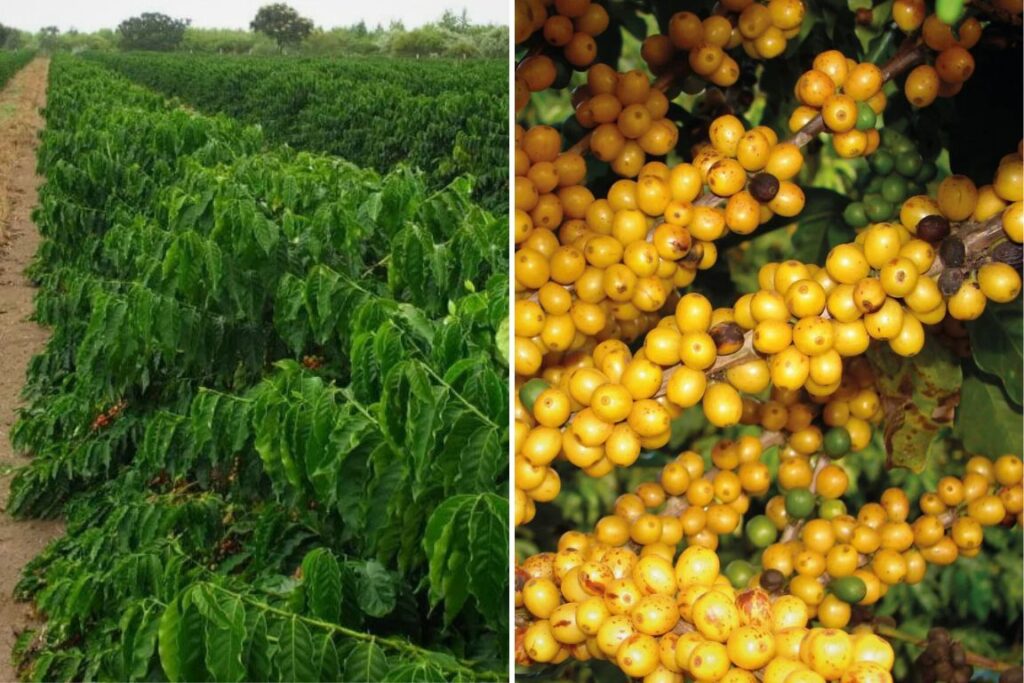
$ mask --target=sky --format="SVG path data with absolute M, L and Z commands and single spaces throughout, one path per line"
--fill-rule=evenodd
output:
M 63 32 L 71 28 L 88 33 L 102 28 L 115 28 L 123 19 L 146 12 L 160 12 L 176 18 L 190 18 L 194 26 L 206 28 L 246 28 L 260 6 L 276 0 L 28 0 L 0 0 L 0 23 L 33 32 L 44 26 L 55 25 Z M 408 29 L 439 19 L 446 8 L 460 13 L 465 7 L 472 23 L 508 24 L 510 0 L 389 0 L 373 2 L 362 2 L 355 0 L 285 0 L 304 16 L 312 19 L 317 26 L 326 28 L 356 24 L 362 19 L 371 27 L 379 23 L 385 26 L 392 20 L 402 20 Z

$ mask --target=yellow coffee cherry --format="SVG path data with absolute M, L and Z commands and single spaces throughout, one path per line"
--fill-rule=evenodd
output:
M 632 623 L 638 632 L 653 636 L 659 636 L 671 631 L 679 619 L 679 612 L 674 598 L 668 595 L 660 594 L 646 596 L 639 601 L 631 613 Z
M 686 668 L 696 680 L 707 681 L 716 681 L 724 677 L 730 667 L 730 660 L 726 646 L 719 642 L 706 641 L 698 643 L 693 649 L 688 660 Z
M 894 663 L 895 657 L 892 646 L 884 639 L 873 633 L 855 633 L 851 638 L 853 649 L 853 660 L 857 663 L 873 663 L 887 671 L 891 669 Z
M 730 597 L 716 590 L 712 590 L 704 594 L 694 603 L 692 611 L 692 620 L 695 627 L 705 638 L 718 642 L 725 642 L 733 631 L 740 627 L 740 615 L 738 610 Z
M 864 324 L 868 335 L 875 339 L 888 340 L 897 336 L 902 328 L 904 316 L 903 308 L 897 300 L 888 297 L 876 311 L 864 315 Z
M 869 274 L 870 266 L 861 249 L 853 244 L 843 244 L 835 247 L 828 254 L 826 261 L 826 268 L 830 276 L 839 283 L 854 284 Z
M 841 600 L 833 594 L 827 594 L 818 607 L 817 617 L 822 626 L 829 628 L 841 629 L 846 627 L 850 620 L 852 611 L 850 604 Z
M 853 648 L 849 635 L 843 631 L 836 629 L 817 629 L 810 633 L 803 643 L 801 650 L 801 658 L 818 674 L 828 680 L 839 678 L 846 669 L 853 664 Z
M 737 390 L 727 383 L 717 382 L 708 385 L 705 391 L 702 405 L 704 414 L 713 425 L 720 427 L 730 426 L 738 423 L 742 415 L 742 400 Z
M 620 669 L 628 676 L 636 678 L 641 678 L 653 672 L 660 665 L 660 653 L 656 639 L 648 634 L 637 633 L 630 636 L 623 641 L 616 652 L 615 660 Z
M 994 262 L 983 265 L 978 272 L 978 284 L 982 292 L 987 299 L 1000 303 L 1006 303 L 1016 299 L 1021 290 L 1021 277 L 1014 268 L 1004 263 Z
M 979 318 L 984 311 L 986 303 L 986 297 L 977 283 L 973 282 L 964 282 L 959 289 L 947 302 L 949 315 L 958 320 L 973 320 Z
M 803 386 L 809 375 L 809 358 L 793 345 L 772 356 L 769 362 L 772 384 L 777 387 L 784 389 L 796 390 Z
M 1000 198 L 1008 202 L 1020 202 L 1024 193 L 1024 168 L 1018 156 L 1016 161 L 1009 162 L 1000 164 L 993 182 L 993 189 Z
M 742 626 L 729 633 L 726 646 L 729 658 L 733 664 L 749 671 L 753 671 L 762 668 L 775 656 L 776 647 L 775 640 L 770 633 L 748 626 Z
M 952 221 L 962 221 L 968 219 L 974 211 L 978 200 L 978 191 L 973 182 L 968 177 L 961 175 L 953 175 L 944 179 L 938 187 L 936 200 L 943 215 Z

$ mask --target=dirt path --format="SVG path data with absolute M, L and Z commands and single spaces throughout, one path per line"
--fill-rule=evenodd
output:
M 45 124 L 38 108 L 45 106 L 48 60 L 36 59 L 15 76 L 0 93 L 0 240 L 0 403 L 0 501 L 7 501 L 12 468 L 24 464 L 28 459 L 13 451 L 9 441 L 10 428 L 15 419 L 15 411 L 21 404 L 20 393 L 29 359 L 42 348 L 48 335 L 47 330 L 26 319 L 33 311 L 34 288 L 22 273 L 38 247 L 40 237 L 30 215 L 37 202 L 37 189 L 43 180 L 35 174 L 38 133 Z M 17 521 L 0 512 L 0 682 L 17 680 L 9 657 L 17 634 L 35 621 L 30 606 L 13 602 L 12 592 L 23 566 L 44 548 L 49 540 L 62 532 L 60 522 L 35 520 Z

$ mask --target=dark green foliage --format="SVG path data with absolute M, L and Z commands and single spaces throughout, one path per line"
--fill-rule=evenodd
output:
M 261 7 L 258 11 L 250 26 L 253 31 L 265 34 L 275 40 L 280 47 L 297 44 L 309 36 L 314 27 L 313 22 L 307 18 L 300 16 L 295 9 L 284 3 L 276 3 Z
M 496 335 L 507 319 L 506 222 L 472 203 L 468 178 L 431 193 L 418 173 L 402 169 L 384 177 L 334 158 L 284 150 L 267 152 L 260 132 L 226 119 L 190 115 L 94 64 L 59 55 L 54 60 L 39 166 L 47 178 L 35 217 L 45 238 L 31 272 L 40 284 L 36 317 L 54 333 L 29 370 L 26 407 L 12 432 L 16 445 L 35 457 L 13 482 L 9 508 L 18 515 L 66 514 L 69 532 L 30 564 L 18 589 L 21 596 L 35 599 L 48 624 L 41 647 L 24 656 L 24 670 L 32 679 L 179 680 L 499 679 L 506 668 L 507 518 L 507 373 Z
M 12 76 L 29 62 L 35 54 L 30 50 L 20 50 L 11 52 L 0 52 L 0 87 L 3 87 Z
M 507 68 L 504 61 L 421 62 L 380 58 L 326 59 L 261 58 L 194 55 L 108 54 L 92 53 L 90 57 L 142 84 L 182 100 L 206 112 L 225 113 L 247 123 L 259 123 L 271 142 L 288 144 L 296 148 L 338 155 L 360 166 L 386 171 L 403 162 L 425 170 L 430 189 L 439 189 L 464 173 L 475 177 L 474 194 L 488 210 L 498 211 L 506 208 L 508 183 Z
M 144 13 L 136 17 L 132 17 L 121 22 L 117 29 L 120 47 L 127 50 L 142 50 L 165 51 L 173 50 L 179 46 L 183 40 L 186 28 L 191 22 L 186 19 L 176 19 L 160 13 Z

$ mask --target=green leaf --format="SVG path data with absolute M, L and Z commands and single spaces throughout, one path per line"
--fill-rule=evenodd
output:
M 365 614 L 375 617 L 382 617 L 394 610 L 396 599 L 396 590 L 394 577 L 376 560 L 371 560 L 367 562 L 352 565 L 356 575 L 357 598 L 360 608 Z
M 1024 319 L 1019 306 L 1013 304 L 1005 305 L 990 304 L 978 319 L 967 324 L 971 342 L 971 351 L 975 362 L 980 369 L 993 376 L 1000 381 L 1009 399 L 1020 408 L 1024 399 Z
M 342 590 L 341 571 L 337 560 L 331 552 L 324 548 L 317 548 L 306 555 L 302 563 L 303 581 L 309 610 L 316 617 L 332 623 L 339 622 L 342 600 Z
M 181 654 L 178 642 L 178 633 L 181 626 L 181 615 L 179 611 L 179 601 L 174 599 L 166 608 L 161 618 L 158 633 L 158 647 L 161 664 L 165 674 L 170 681 L 175 682 L 183 680 L 181 674 L 182 669 Z
M 435 683 L 439 681 L 450 680 L 442 670 L 425 661 L 415 661 L 401 664 L 393 668 L 382 680 L 388 683 Z
M 388 660 L 383 650 L 373 642 L 362 642 L 355 645 L 346 659 L 344 666 L 344 681 L 381 681 L 388 671 Z
M 500 551 L 508 547 L 508 501 L 493 494 L 483 494 L 471 512 L 468 523 L 469 533 L 470 562 L 473 569 L 473 578 L 471 590 L 484 617 L 492 622 L 504 623 L 507 618 L 508 564 L 507 553 Z
M 136 679 L 142 679 L 147 675 L 158 637 L 161 621 L 155 609 L 147 608 L 131 609 L 121 620 L 123 667 L 127 678 Z
M 183 610 L 181 624 L 178 635 L 179 643 L 179 650 L 182 654 L 182 666 L 181 673 L 184 679 L 191 682 L 200 682 L 210 680 L 205 664 L 206 649 L 205 644 L 205 620 L 197 608 L 191 606 Z
M 507 500 L 493 494 L 454 495 L 437 507 L 428 522 L 423 544 L 428 556 L 431 605 L 435 605 L 443 599 L 445 603 L 445 617 L 450 622 L 459 613 L 469 593 L 473 595 L 480 611 L 487 619 L 500 620 L 503 612 L 508 583 L 507 552 L 497 549 L 507 547 Z
M 823 265 L 829 249 L 839 243 L 846 241 L 848 236 L 842 214 L 849 200 L 838 193 L 831 190 L 810 187 L 804 188 L 805 200 L 805 208 L 796 219 L 797 228 L 792 237 L 794 252 L 793 257 L 805 263 L 812 263 Z
M 507 367 L 510 356 L 510 328 L 509 319 L 507 316 L 499 326 L 495 334 L 495 346 L 498 350 L 499 356 L 504 362 Z
M 281 681 L 301 683 L 319 680 L 319 670 L 320 664 L 310 631 L 306 625 L 295 616 L 282 624 L 278 637 L 277 648 L 273 660 Z
M 269 658 L 270 650 L 267 634 L 266 620 L 262 612 L 253 610 L 247 614 L 246 628 L 248 635 L 243 648 L 243 659 L 249 679 L 255 681 L 268 681 L 271 667 Z
M 246 668 L 242 660 L 243 650 L 243 643 L 246 637 L 245 623 L 246 619 L 245 610 L 240 600 L 236 596 L 220 593 L 213 595 L 218 603 L 219 612 L 225 618 L 219 623 L 211 619 L 206 624 L 206 666 L 212 674 L 215 681 L 233 682 L 247 680 Z
M 319 680 L 324 681 L 335 681 L 340 680 L 340 664 L 338 652 L 330 633 L 322 635 L 319 640 L 318 650 L 320 669 L 320 675 Z
M 1018 454 L 1024 452 L 1024 425 L 1021 411 L 1009 402 L 1003 389 L 976 371 L 970 371 L 965 378 L 960 396 L 960 403 L 956 413 L 956 430 L 968 451 L 992 457 L 997 457 L 1004 454 Z
M 161 663 L 169 681 L 207 681 L 207 674 L 204 664 L 205 651 L 204 636 L 204 619 L 197 608 L 190 605 L 182 607 L 178 599 L 169 604 L 160 620 L 158 643 Z

